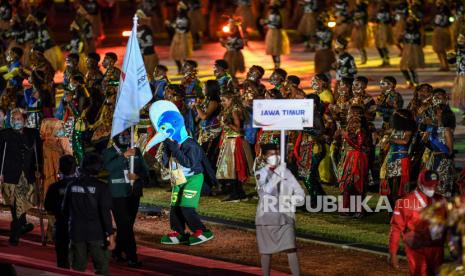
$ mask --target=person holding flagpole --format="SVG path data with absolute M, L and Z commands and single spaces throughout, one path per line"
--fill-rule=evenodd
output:
M 133 26 L 124 58 L 112 125 L 111 137 L 114 143 L 112 147 L 106 150 L 104 156 L 106 168 L 109 172 L 110 189 L 113 197 L 113 206 L 112 210 L 118 228 L 117 231 L 115 257 L 120 260 L 122 251 L 126 254 L 129 267 L 140 267 L 141 263 L 137 259 L 133 227 L 137 213 L 140 197 L 142 193 L 142 182 L 148 180 L 148 170 L 139 151 L 134 148 L 134 126 L 140 122 L 140 110 L 152 100 L 152 94 L 137 37 L 137 15 L 133 19 Z

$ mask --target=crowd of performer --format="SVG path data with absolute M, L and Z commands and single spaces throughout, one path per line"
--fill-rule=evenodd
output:
M 246 202 L 257 195 L 246 194 L 246 186 L 256 179 L 258 196 L 276 193 L 266 175 L 275 171 L 284 160 L 279 160 L 280 133 L 253 128 L 253 99 L 314 99 L 314 127 L 286 133 L 286 179 L 293 188 L 291 193 L 304 194 L 297 181 L 303 183 L 312 206 L 320 195 L 325 195 L 326 186 L 337 186 L 343 196 L 343 206 L 349 208 L 351 195 L 365 197 L 369 191 L 388 197 L 392 209 L 391 257 L 394 267 L 400 232 L 405 234 L 407 221 L 395 201 L 418 192 L 429 206 L 433 197 L 451 199 L 465 192 L 465 186 L 456 181 L 454 139 L 456 120 L 451 107 L 465 108 L 465 33 L 461 30 L 463 6 L 459 0 L 451 6 L 445 1 L 437 0 L 433 20 L 433 48 L 437 55 L 441 71 L 448 71 L 450 62 L 456 64 L 456 76 L 451 95 L 443 88 L 420 82 L 416 70 L 424 66 L 423 48 L 425 44 L 424 16 L 417 1 L 401 1 L 397 6 L 382 0 L 373 8 L 372 2 L 358 1 L 349 8 L 348 1 L 336 0 L 332 14 L 337 26 L 329 28 L 330 14 L 323 11 L 320 1 L 301 1 L 302 15 L 297 31 L 302 36 L 306 51 L 314 51 L 315 70 L 311 80 L 311 93 L 306 93 L 301 86 L 301 77 L 287 74 L 280 57 L 290 52 L 289 39 L 284 29 L 282 11 L 285 1 L 271 0 L 266 6 L 270 12 L 260 20 L 253 15 L 251 1 L 238 1 L 237 14 L 228 18 L 228 32 L 219 39 L 226 50 L 223 58 L 212 62 L 214 79 L 201 81 L 198 76 L 198 64 L 192 57 L 193 50 L 201 45 L 203 29 L 200 1 L 181 1 L 177 3 L 175 21 L 162 22 L 172 33 L 169 55 L 176 64 L 181 83 L 170 83 L 167 66 L 160 64 L 154 45 L 154 15 L 143 4 L 136 14 L 139 19 L 138 38 L 153 94 L 152 103 L 162 100 L 172 102 L 182 114 L 190 147 L 200 154 L 193 156 L 177 146 L 187 140 L 166 142 L 144 154 L 139 150 L 130 148 L 129 130 L 110 138 L 113 115 L 121 72 L 117 67 L 118 57 L 113 51 L 101 56 L 95 52 L 101 35 L 101 25 L 94 0 L 76 4 L 76 16 L 70 27 L 72 39 L 65 47 L 67 55 L 63 58 L 62 50 L 54 41 L 48 28 L 46 9 L 13 5 L 8 1 L 0 1 L 0 16 L 4 53 L 0 81 L 0 141 L 2 197 L 11 208 L 12 218 L 10 244 L 17 245 L 21 236 L 33 229 L 32 224 L 27 223 L 25 214 L 33 205 L 44 200 L 50 222 L 55 221 L 57 233 L 63 234 L 68 226 L 64 217 L 75 216 L 68 234 L 55 236 L 57 255 L 63 257 L 70 250 L 72 259 L 58 258 L 58 266 L 84 270 L 86 266 L 86 251 L 90 252 L 101 273 L 107 273 L 101 244 L 88 241 L 106 242 L 117 261 L 127 261 L 130 267 L 139 267 L 133 230 L 143 186 L 150 185 L 152 170 L 163 180 L 169 180 L 173 172 L 166 159 L 166 151 L 198 161 L 189 165 L 195 177 L 203 172 L 203 185 L 196 186 L 204 196 L 225 195 L 224 202 Z M 389 47 L 395 44 L 401 51 L 400 69 L 415 97 L 407 104 L 396 88 L 399 80 L 390 75 L 376 80 L 380 93 L 375 98 L 366 91 L 370 81 L 358 72 L 355 58 L 347 51 L 351 46 L 360 52 L 360 65 L 368 62 L 366 50 L 372 35 L 384 66 L 390 66 Z M 196 212 L 200 193 L 192 206 L 172 207 L 171 224 L 172 232 L 162 237 L 162 244 L 188 243 L 195 245 L 213 238 L 213 233 L 202 224 Z M 294 216 L 284 217 L 286 228 L 275 226 L 287 238 L 271 244 L 273 230 L 266 219 L 257 215 L 257 235 L 264 271 L 269 271 L 271 253 L 289 249 L 289 263 L 293 273 L 299 274 L 293 231 Z M 265 26 L 265 52 L 272 57 L 274 69 L 265 82 L 265 69 L 259 65 L 247 64 L 241 51 L 247 45 L 250 31 Z M 149 124 L 148 105 L 141 113 L 141 123 L 134 128 L 137 147 L 143 149 L 156 132 Z M 358 219 L 367 215 L 362 211 L 340 213 L 341 216 Z M 107 173 L 107 186 L 97 179 L 103 168 Z M 128 173 L 130 156 L 136 159 L 134 173 Z M 64 71 L 63 79 L 55 83 L 56 71 Z M 184 237 L 185 221 L 194 233 Z M 100 222 L 102 227 L 84 226 L 94 220 Z M 457 54 L 452 58 L 446 52 L 454 46 Z M 112 213 L 117 227 L 116 237 L 111 225 Z M 236 79 L 236 74 L 245 72 L 244 80 Z M 52 239 L 51 226 L 47 238 Z M 82 207 L 93 209 L 81 212 Z M 71 238 L 72 247 L 66 247 Z

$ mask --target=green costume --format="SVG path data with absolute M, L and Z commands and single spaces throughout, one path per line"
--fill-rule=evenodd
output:
M 186 177 L 187 181 L 186 183 L 174 186 L 172 189 L 171 202 L 171 206 L 177 206 L 186 207 L 197 208 L 199 203 L 203 181 L 204 181 L 204 177 L 202 173 Z

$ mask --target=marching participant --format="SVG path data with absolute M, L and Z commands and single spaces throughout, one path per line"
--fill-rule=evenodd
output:
M 367 8 L 368 10 L 368 5 L 362 0 L 357 0 L 356 7 L 352 13 L 353 21 L 353 26 L 352 30 L 351 39 L 352 47 L 357 49 L 360 53 L 361 57 L 361 64 L 366 64 L 367 60 L 367 54 L 365 49 L 368 43 L 368 13 Z
M 141 51 L 147 74 L 147 75 L 151 80 L 151 75 L 154 71 L 155 68 L 159 61 L 159 59 L 154 46 L 154 39 L 152 30 L 150 26 L 151 24 L 150 18 L 141 10 L 137 10 L 136 15 L 139 19 L 139 25 L 137 30 L 138 36 L 137 34 L 139 44 Z
M 429 226 L 429 222 L 421 219 L 421 211 L 427 207 L 432 205 L 436 202 L 441 201 L 443 198 L 435 193 L 435 189 L 439 183 L 439 177 L 437 173 L 430 170 L 422 171 L 418 180 L 418 185 L 416 189 L 398 201 L 395 207 L 391 221 L 391 228 L 389 236 L 389 260 L 391 265 L 395 268 L 399 268 L 399 263 L 397 255 L 400 240 L 403 239 L 411 276 L 412 275 L 434 275 L 439 267 L 443 263 L 444 242 L 442 238 L 436 239 L 432 238 Z
M 0 176 L 0 182 L 2 186 L 2 196 L 11 209 L 12 221 L 10 225 L 10 234 L 9 241 L 10 245 L 17 246 L 21 236 L 33 230 L 34 226 L 26 221 L 26 213 L 34 204 L 33 194 L 34 188 L 33 184 L 40 178 L 39 174 L 42 170 L 42 143 L 40 137 L 39 131 L 36 129 L 25 128 L 26 113 L 21 108 L 11 110 L 10 123 L 12 127 L 4 130 L 0 133 L 0 151 L 3 155 L 0 166 L 3 168 L 3 175 Z
M 193 49 L 192 35 L 190 31 L 190 22 L 188 16 L 188 7 L 184 1 L 180 1 L 177 6 L 177 16 L 175 22 L 171 23 L 169 21 L 165 22 L 168 26 L 174 29 L 175 33 L 172 39 L 169 52 L 171 57 L 175 62 L 178 69 L 179 76 L 182 72 L 183 62 L 191 57 Z
M 383 61 L 382 66 L 390 66 L 388 47 L 393 43 L 391 22 L 392 20 L 390 13 L 390 9 L 388 1 L 382 0 L 379 4 L 378 10 L 375 16 L 376 27 L 375 30 L 375 41 L 376 47 Z
M 449 18 L 451 14 L 450 10 L 444 0 L 436 0 L 435 13 L 433 24 L 435 25 L 433 33 L 432 42 L 433 49 L 436 53 L 438 57 L 440 65 L 439 71 L 449 71 L 449 68 L 447 60 L 447 52 L 451 46 L 451 41 L 450 24 Z
M 294 206 L 286 206 L 292 208 L 287 212 L 280 212 L 279 206 L 275 205 L 271 208 L 277 208 L 275 212 L 265 209 L 265 201 L 269 201 L 269 198 L 275 198 L 277 203 L 282 196 L 290 197 L 291 196 L 296 199 L 296 205 L 303 202 L 305 194 L 299 183 L 295 178 L 289 169 L 288 170 L 280 159 L 279 153 L 278 144 L 266 144 L 261 146 L 263 156 L 266 161 L 266 166 L 255 172 L 255 177 L 257 181 L 257 189 L 259 197 L 255 221 L 258 247 L 261 258 L 262 274 L 266 276 L 270 275 L 272 254 L 283 252 L 287 253 L 290 268 L 293 275 L 300 275 L 300 271 L 295 240 L 295 211 Z M 280 175 L 284 172 L 284 178 Z
M 271 0 L 269 8 L 269 14 L 266 20 L 262 20 L 262 24 L 267 25 L 268 29 L 265 40 L 266 48 L 266 54 L 272 56 L 273 61 L 275 69 L 280 68 L 281 62 L 281 55 L 285 55 L 289 54 L 290 50 L 290 46 L 289 39 L 286 32 L 283 29 L 283 21 L 280 13 L 281 3 L 279 0 Z
M 314 50 L 314 45 L 311 44 L 311 41 L 316 32 L 317 26 L 318 1 L 316 0 L 305 0 L 299 2 L 302 7 L 303 11 L 303 15 L 300 21 L 298 26 L 297 31 L 303 39 L 305 46 L 305 51 L 310 51 Z
M 244 48 L 244 40 L 242 36 L 242 31 L 240 25 L 241 22 L 230 17 L 229 22 L 229 32 L 227 38 L 221 38 L 220 41 L 221 45 L 226 48 L 226 51 L 223 58 L 229 66 L 228 72 L 234 79 L 237 72 L 241 73 L 245 72 L 245 64 L 244 57 L 241 50 Z

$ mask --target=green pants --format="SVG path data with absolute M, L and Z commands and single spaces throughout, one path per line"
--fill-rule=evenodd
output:
M 95 274 L 108 275 L 109 259 L 110 255 L 109 251 L 103 248 L 103 241 L 90 241 L 88 242 L 71 242 L 70 246 L 69 255 L 69 259 L 73 270 L 81 271 L 85 271 L 87 267 L 88 256 L 91 256 L 93 264 Z
M 189 207 L 193 208 L 197 208 L 199 203 L 204 177 L 202 173 L 195 175 L 186 177 L 187 181 L 186 183 L 175 186 L 172 188 L 171 201 L 171 206 Z

